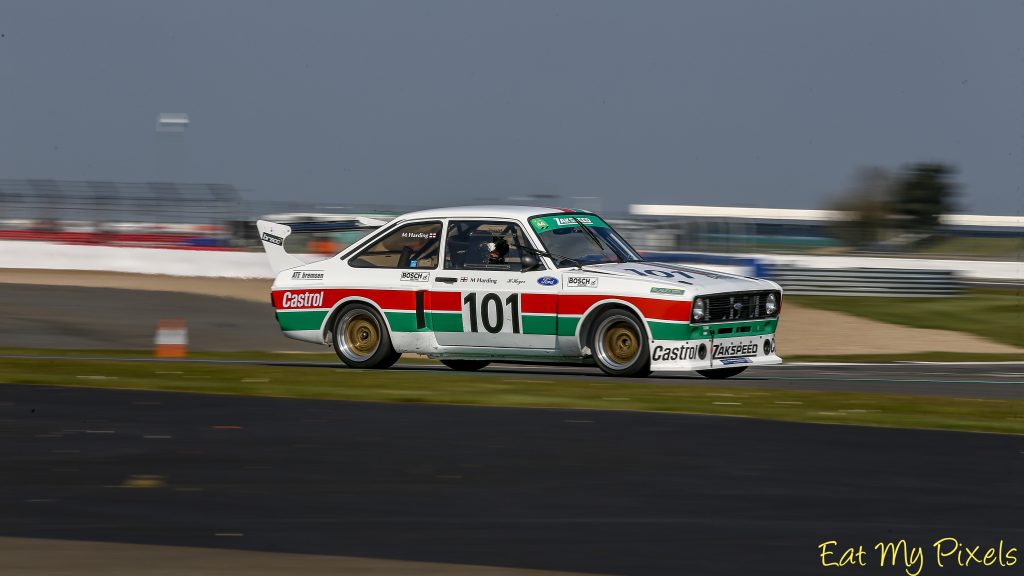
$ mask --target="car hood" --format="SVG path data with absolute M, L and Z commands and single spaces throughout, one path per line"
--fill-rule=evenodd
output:
M 608 275 L 646 281 L 654 284 L 687 289 L 688 293 L 701 294 L 711 294 L 725 292 L 779 289 L 777 285 L 771 281 L 677 264 L 644 261 L 636 262 L 583 265 L 583 271 L 601 275 Z

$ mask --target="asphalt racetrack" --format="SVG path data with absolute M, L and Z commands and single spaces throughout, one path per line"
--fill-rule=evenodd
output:
M 706 416 L 549 409 L 545 410 L 360 403 L 5 385 L 0 386 L 1 536 L 86 540 L 243 549 L 615 574 L 822 574 L 818 545 L 831 539 L 847 547 L 901 539 L 927 548 L 944 536 L 980 546 L 1024 545 L 1024 437 L 801 424 Z M 876 568 L 856 572 L 904 574 L 902 568 Z
M 822 568 L 818 545 L 834 540 L 837 557 L 847 548 L 903 539 L 930 552 L 936 539 L 955 538 L 968 546 L 1024 548 L 1024 437 L 1016 436 L 786 423 L 742 418 L 611 411 L 378 404 L 0 384 L 0 574 L 52 574 L 72 565 L 49 571 L 29 551 L 12 560 L 20 549 L 68 551 L 71 541 L 176 545 L 201 565 L 194 571 L 146 564 L 122 566 L 119 573 L 230 573 L 204 570 L 203 562 L 228 549 L 428 563 L 430 574 L 455 574 L 454 566 L 474 565 L 605 574 L 907 574 L 903 567 L 856 567 Z M 158 319 L 186 318 L 192 350 L 326 350 L 281 337 L 268 304 L 181 293 L 0 284 L 0 348 L 95 349 L 149 349 Z M 750 369 L 724 386 L 947 396 L 982 402 L 1024 398 L 1024 364 L 791 365 Z M 595 368 L 495 364 L 478 373 L 480 378 L 551 383 L 600 375 Z M 241 574 L 273 573 L 265 555 L 216 559 Z M 392 370 L 421 382 L 450 373 L 435 363 L 401 363 Z M 338 364 L 296 359 L 291 362 L 246 361 L 257 376 L 262 364 L 286 364 L 334 377 Z M 687 372 L 634 380 L 666 386 L 708 385 L 712 382 Z M 413 564 L 390 570 L 376 564 L 361 572 L 333 569 L 316 573 L 407 574 Z M 306 564 L 283 560 L 290 574 L 314 570 L 311 556 L 296 556 Z M 931 555 L 922 573 L 979 573 L 957 566 L 938 572 Z M 114 565 L 101 563 L 95 574 L 111 574 Z M 1024 553 L 1016 565 L 1000 572 L 1024 571 Z
M 265 303 L 185 293 L 118 289 L 0 283 L 0 348 L 152 349 L 157 322 L 166 319 L 184 319 L 188 324 L 190 349 L 223 351 L 254 350 L 324 352 L 324 347 L 292 340 L 282 335 L 268 297 Z

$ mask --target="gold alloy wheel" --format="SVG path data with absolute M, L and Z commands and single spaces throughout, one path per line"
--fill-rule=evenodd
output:
M 361 362 L 367 360 L 375 354 L 381 342 L 380 328 L 374 318 L 365 311 L 361 310 L 354 310 L 345 314 L 339 323 L 341 327 L 339 347 L 342 353 L 348 358 L 354 361 Z
M 630 315 L 622 313 L 603 317 L 595 329 L 593 343 L 595 360 L 605 369 L 616 371 L 629 370 L 641 361 L 641 355 L 644 348 L 644 342 L 641 338 L 642 331 L 636 320 Z
M 603 347 L 611 360 L 620 365 L 627 365 L 631 363 L 638 353 L 640 349 L 639 340 L 636 333 L 627 325 L 620 324 L 609 329 L 605 333 L 603 339 Z

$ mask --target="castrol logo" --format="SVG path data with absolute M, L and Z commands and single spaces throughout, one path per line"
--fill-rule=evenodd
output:
M 284 292 L 282 299 L 282 308 L 314 308 L 322 306 L 324 293 L 321 291 L 316 292 L 310 292 L 300 293 Z

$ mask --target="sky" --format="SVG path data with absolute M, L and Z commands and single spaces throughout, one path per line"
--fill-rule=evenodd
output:
M 633 202 L 822 209 L 852 184 L 858 168 L 941 160 L 957 167 L 961 212 L 1018 215 L 1024 208 L 1024 1 L 856 0 L 667 1 L 535 0 L 298 1 L 212 0 L 194 2 L 6 0 L 0 6 L 0 178 L 156 180 L 233 183 L 250 199 L 433 206 L 507 200 L 547 193 L 617 213 Z M 180 141 L 154 130 L 160 112 L 187 112 L 192 122 Z

